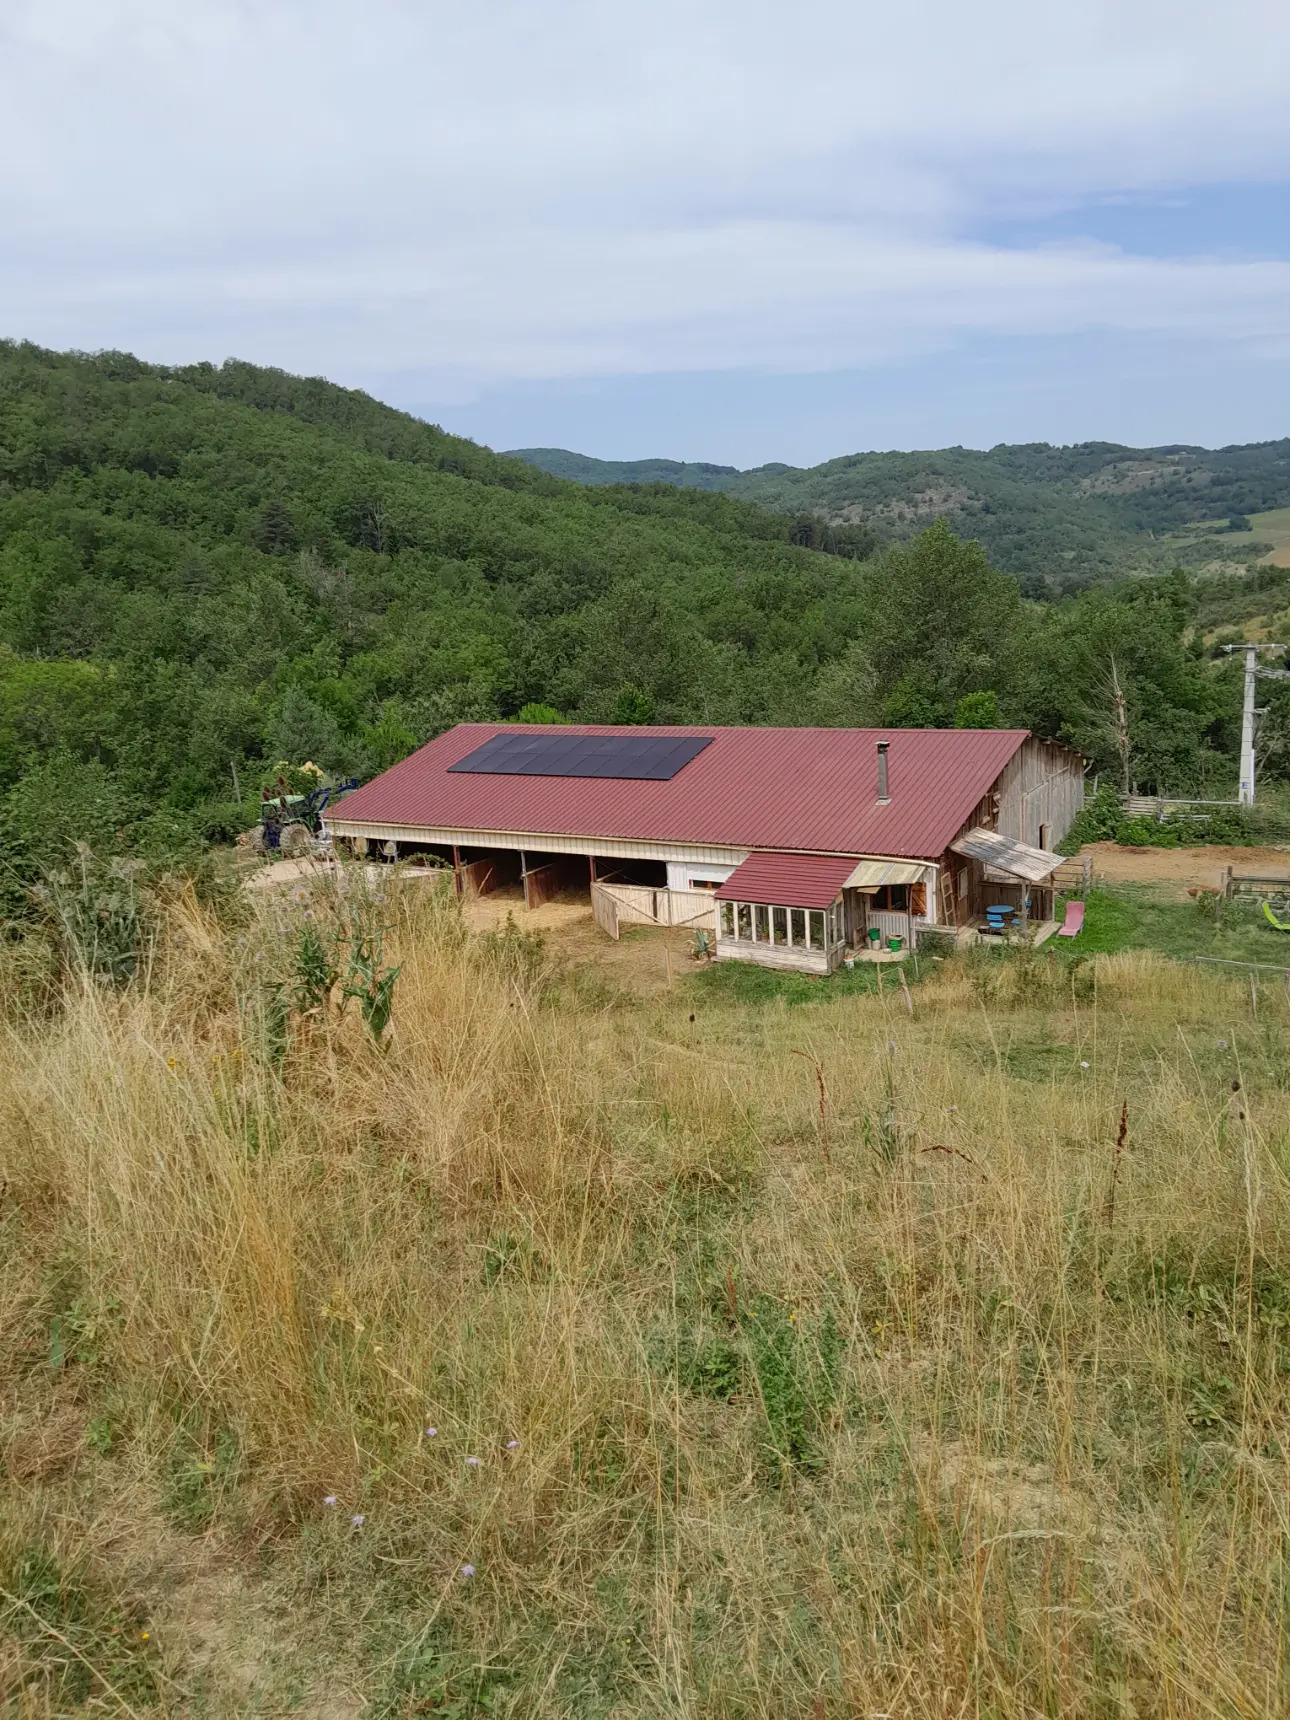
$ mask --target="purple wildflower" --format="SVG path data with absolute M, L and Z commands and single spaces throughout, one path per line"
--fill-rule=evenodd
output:
M 472 1455 L 466 1457 L 465 1462 L 468 1466 L 479 1467 L 481 1459 L 477 1456 Z
M 425 1428 L 425 1436 L 432 1439 L 437 1437 L 438 1430 L 436 1426 L 430 1425 Z
M 460 1568 L 460 1574 L 463 1579 L 471 1579 L 476 1573 L 476 1567 L 470 1563 L 465 1563 Z
M 335 1507 L 338 1503 L 338 1496 L 334 1494 L 328 1494 L 322 1501 L 325 1506 L 330 1507 Z
M 356 1514 L 351 1517 L 351 1524 L 356 1528 L 361 1528 L 365 1523 L 365 1516 L 362 1514 Z

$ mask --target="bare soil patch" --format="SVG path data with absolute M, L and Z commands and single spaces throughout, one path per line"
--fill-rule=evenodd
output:
M 503 889 L 465 903 L 466 922 L 474 932 L 501 929 L 510 913 L 519 931 L 540 931 L 552 957 L 597 971 L 613 984 L 643 996 L 660 996 L 668 990 L 670 977 L 672 987 L 698 966 L 693 956 L 694 928 L 626 927 L 616 942 L 595 924 L 588 898 L 581 895 L 561 896 L 531 911 L 525 908 L 519 887 Z
M 1111 884 L 1129 882 L 1161 886 L 1174 898 L 1184 898 L 1189 888 L 1219 886 L 1229 866 L 1236 872 L 1290 877 L 1290 849 L 1266 847 L 1201 846 L 1170 849 L 1125 847 L 1109 842 L 1090 844 L 1081 851 L 1092 855 L 1095 879 Z

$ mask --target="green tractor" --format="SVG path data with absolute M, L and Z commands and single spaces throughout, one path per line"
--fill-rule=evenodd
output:
M 309 853 L 321 829 L 323 812 L 334 800 L 358 786 L 357 778 L 326 787 L 318 787 L 306 794 L 292 794 L 284 777 L 279 776 L 275 785 L 261 790 L 260 823 L 251 833 L 249 846 L 256 854 L 267 854 L 275 851 L 289 858 L 301 857 Z

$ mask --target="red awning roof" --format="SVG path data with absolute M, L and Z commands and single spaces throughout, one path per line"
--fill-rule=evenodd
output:
M 561 735 L 708 736 L 712 742 L 668 781 L 472 774 L 449 769 L 495 735 L 515 729 L 513 724 L 458 725 L 360 789 L 335 808 L 328 823 L 343 829 L 367 826 L 524 834 L 539 851 L 541 834 L 733 848 L 935 859 L 958 834 L 1027 737 L 1026 731 L 651 727 L 572 726 L 546 731 Z M 889 742 L 890 801 L 878 803 L 876 742 Z
M 827 908 L 835 899 L 856 864 L 855 856 L 833 856 L 781 852 L 751 854 L 716 891 L 717 899 L 804 908 Z

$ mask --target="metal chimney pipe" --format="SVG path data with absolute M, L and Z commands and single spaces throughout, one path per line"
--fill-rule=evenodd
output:
M 888 752 L 889 742 L 883 741 L 877 743 L 877 762 L 878 800 L 879 804 L 889 803 Z

